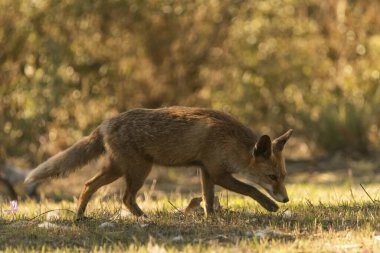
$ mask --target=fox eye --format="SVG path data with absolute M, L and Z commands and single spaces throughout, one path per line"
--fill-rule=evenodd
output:
M 278 177 L 275 175 L 268 175 L 269 178 L 274 181 L 277 181 Z

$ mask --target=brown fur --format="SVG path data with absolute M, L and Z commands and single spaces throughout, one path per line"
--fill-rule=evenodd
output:
M 198 108 L 178 107 L 170 107 L 159 109 L 134 109 L 123 113 L 113 118 L 106 120 L 89 136 L 84 138 L 69 148 L 46 161 L 33 170 L 25 181 L 29 182 L 41 180 L 45 178 L 63 175 L 80 167 L 102 154 L 106 154 L 109 162 L 96 176 L 87 182 L 79 198 L 78 217 L 83 216 L 87 203 L 94 192 L 99 188 L 114 181 L 123 175 L 127 186 L 123 201 L 130 211 L 137 216 L 144 215 L 136 202 L 136 194 L 143 184 L 150 171 L 153 164 L 168 166 L 183 166 L 198 165 L 202 170 L 202 187 L 207 213 L 213 212 L 214 184 L 219 185 L 227 189 L 252 197 L 268 210 L 275 211 L 279 208 L 274 202 L 255 188 L 232 177 L 233 173 L 260 170 L 259 160 L 261 164 L 272 164 L 271 159 L 261 157 L 264 149 L 271 154 L 271 150 L 267 150 L 268 144 L 253 155 L 253 147 L 257 146 L 258 138 L 251 130 L 229 115 L 218 111 Z M 276 159 L 273 155 L 269 157 Z

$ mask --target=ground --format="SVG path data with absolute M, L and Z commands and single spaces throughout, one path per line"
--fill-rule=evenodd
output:
M 12 214 L 4 211 L 9 208 L 8 203 L 2 203 L 0 218 L 0 251 L 52 251 L 81 252 L 85 251 L 98 252 L 114 251 L 119 252 L 131 251 L 149 252 L 318 252 L 380 252 L 380 163 L 375 160 L 352 161 L 343 159 L 312 162 L 288 162 L 289 173 L 287 186 L 290 199 L 290 203 L 282 204 L 278 213 L 269 213 L 248 197 L 240 196 L 219 188 L 217 194 L 222 208 L 212 217 L 207 218 L 200 212 L 190 212 L 185 214 L 183 210 L 192 198 L 200 195 L 197 168 L 173 169 L 155 168 L 139 195 L 139 204 L 149 217 L 136 219 L 122 206 L 120 199 L 123 187 L 122 180 L 100 190 L 89 204 L 86 214 L 89 219 L 77 222 L 75 218 L 76 200 L 81 186 L 89 175 L 95 173 L 93 164 L 67 178 L 44 183 L 40 190 L 46 193 L 41 202 L 37 203 L 30 200 L 20 200 L 17 212 Z

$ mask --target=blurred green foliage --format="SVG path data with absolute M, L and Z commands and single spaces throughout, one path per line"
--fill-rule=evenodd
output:
M 279 133 L 287 128 L 295 128 L 298 137 L 316 151 L 331 152 L 367 153 L 378 148 L 380 115 L 380 17 L 378 13 L 380 2 L 365 0 L 254 0 L 211 0 L 180 1 L 166 0 L 106 0 L 61 1 L 51 0 L 0 0 L 0 142 L 10 156 L 24 156 L 34 164 L 77 140 L 105 118 L 133 107 L 157 107 L 171 105 L 203 106 L 229 111 L 260 132 Z

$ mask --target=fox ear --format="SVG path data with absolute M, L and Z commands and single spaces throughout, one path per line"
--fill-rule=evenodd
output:
M 266 159 L 269 159 L 271 155 L 272 149 L 272 145 L 270 137 L 268 135 L 264 135 L 260 137 L 253 150 L 253 155 L 256 157 L 262 157 Z
M 290 129 L 284 134 L 277 138 L 273 141 L 274 150 L 278 151 L 282 151 L 286 143 L 291 136 L 293 132 L 293 129 Z

